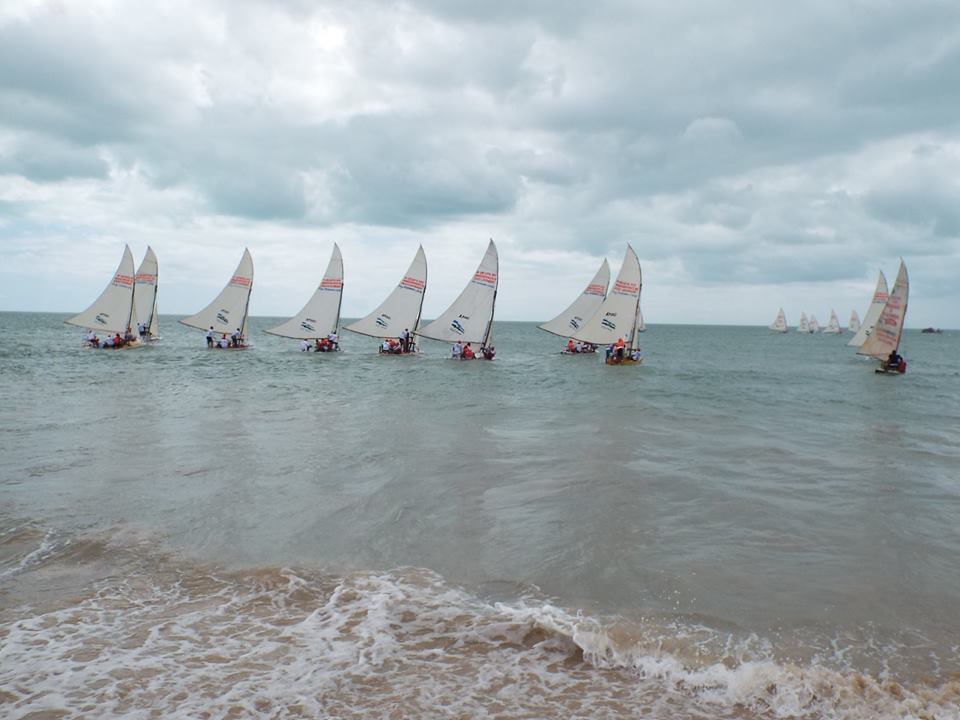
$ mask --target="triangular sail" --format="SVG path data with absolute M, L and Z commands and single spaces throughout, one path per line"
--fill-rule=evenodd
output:
M 888 285 L 885 277 L 882 271 L 880 271 L 877 283 L 871 304 L 865 316 L 862 324 L 857 332 L 847 345 L 853 347 L 860 347 L 870 335 L 888 299 Z
M 622 266 L 612 288 L 597 312 L 585 323 L 581 329 L 572 335 L 575 339 L 597 345 L 608 345 L 623 337 L 626 344 L 633 345 L 639 320 L 639 307 L 642 278 L 639 261 L 632 247 L 628 244 Z
M 148 246 L 145 256 L 136 273 L 135 282 L 135 294 L 136 310 L 139 321 L 145 325 L 152 337 L 156 337 L 158 333 L 158 320 L 156 312 L 158 281 L 158 261 L 152 248 Z
M 853 333 L 857 333 L 861 326 L 859 316 L 856 310 L 852 310 L 851 316 L 848 325 L 848 330 Z
M 419 331 L 419 335 L 439 341 L 488 344 L 492 333 L 492 326 L 496 295 L 498 286 L 498 253 L 494 243 L 491 239 L 485 254 L 473 277 L 455 301 L 438 317 Z
M 843 332 L 835 312 L 831 309 L 831 315 L 827 327 L 822 332 L 826 334 L 840 334 Z
M 594 315 L 606 297 L 610 276 L 610 271 L 608 261 L 604 259 L 598 271 L 582 293 L 578 296 L 568 308 L 551 320 L 538 326 L 541 329 L 553 334 L 566 337 L 580 329 L 587 320 Z
M 208 306 L 196 314 L 180 320 L 182 324 L 202 330 L 207 330 L 212 326 L 215 333 L 230 334 L 239 328 L 243 337 L 248 337 L 247 326 L 249 300 L 253 284 L 254 269 L 250 252 L 245 248 L 242 258 L 228 284 Z
M 338 331 L 343 283 L 343 262 L 339 247 L 335 243 L 333 252 L 325 273 L 317 289 L 304 307 L 291 319 L 275 327 L 264 331 L 270 334 L 296 339 L 310 339 L 325 338 L 329 333 Z
M 777 316 L 774 322 L 769 325 L 769 329 L 777 332 L 784 333 L 788 331 L 784 310 L 780 308 Z
M 805 312 L 801 312 L 799 324 L 797 328 L 797 332 L 805 333 L 809 333 L 809 327 L 807 317 Z
M 121 261 L 111 281 L 98 298 L 83 312 L 66 320 L 67 324 L 75 325 L 80 327 L 114 333 L 126 334 L 128 328 L 135 336 L 137 320 L 134 295 L 135 291 L 135 277 L 133 256 L 128 245 L 125 247 Z
M 899 269 L 893 288 L 876 323 L 874 330 L 857 352 L 862 355 L 866 355 L 882 360 L 886 360 L 891 352 L 898 349 L 902 335 L 909 294 L 909 282 L 906 268 L 902 258 Z
M 815 315 L 811 314 L 809 322 L 808 329 L 810 333 L 814 333 L 819 331 L 820 327 L 816 318 Z
M 398 338 L 403 330 L 417 327 L 421 313 L 427 280 L 427 265 L 424 252 L 421 245 L 403 278 L 390 295 L 373 311 L 365 317 L 347 326 L 346 330 L 373 337 L 385 337 Z
M 646 332 L 646 327 L 642 311 L 638 308 L 638 318 L 637 333 Z

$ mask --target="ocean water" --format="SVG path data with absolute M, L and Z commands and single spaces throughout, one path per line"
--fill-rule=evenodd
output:
M 420 357 L 378 357 L 373 340 L 345 333 L 340 355 L 301 354 L 295 343 L 259 333 L 274 320 L 253 319 L 254 348 L 244 352 L 207 352 L 202 334 L 161 317 L 162 344 L 136 351 L 89 351 L 61 315 L 0 313 L 0 716 L 9 717 L 867 718 L 958 718 L 960 698 L 960 333 L 905 334 L 906 376 L 879 376 L 838 337 L 774 334 L 761 327 L 652 326 L 643 337 L 644 366 L 609 368 L 597 357 L 561 356 L 562 339 L 537 331 L 534 324 L 497 322 L 495 363 L 446 360 L 447 346 L 427 341 Z

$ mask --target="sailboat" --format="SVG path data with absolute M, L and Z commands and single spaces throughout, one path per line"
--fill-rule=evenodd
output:
M 480 348 L 479 355 L 473 352 L 471 348 L 465 347 L 459 359 L 471 359 L 478 356 L 491 361 L 495 354 L 492 344 L 493 319 L 498 288 L 498 254 L 496 246 L 491 238 L 484 256 L 472 278 L 454 302 L 438 317 L 416 333 L 420 336 L 440 341 L 450 342 L 467 346 L 476 342 Z
M 788 332 L 788 329 L 784 311 L 781 307 L 775 320 L 775 321 L 768 326 L 770 330 L 780 333 L 784 333 Z
M 908 302 L 909 290 L 909 281 L 905 264 L 901 258 L 899 270 L 892 290 L 877 320 L 874 330 L 857 351 L 858 354 L 875 358 L 881 361 L 877 373 L 904 373 L 907 365 L 898 354 Z
M 852 333 L 857 333 L 861 326 L 860 319 L 858 314 L 855 309 L 852 310 L 850 319 L 848 325 L 848 330 Z
M 320 284 L 306 304 L 294 317 L 279 325 L 263 331 L 269 334 L 303 341 L 315 340 L 318 351 L 332 351 L 339 350 L 338 340 L 343 282 L 343 263 L 339 246 L 335 243 L 330 260 Z M 310 344 L 304 344 L 302 349 L 309 349 Z
M 406 331 L 408 339 L 407 344 L 396 343 L 397 351 L 387 354 L 407 354 L 416 351 L 416 345 L 413 339 L 413 333 L 419 325 L 427 280 L 427 265 L 424 252 L 421 246 L 399 284 L 383 302 L 367 316 L 345 327 L 349 331 L 376 338 L 399 339 Z
M 805 312 L 801 312 L 800 321 L 796 331 L 802 333 L 810 333 L 810 330 L 807 318 Z
M 639 333 L 646 332 L 646 327 L 643 315 L 642 310 L 638 309 L 638 324 L 636 332 Z
M 612 289 L 595 314 L 573 335 L 575 339 L 597 345 L 623 345 L 623 354 L 613 353 L 606 358 L 607 364 L 637 364 L 642 362 L 636 337 L 640 319 L 640 296 L 642 285 L 642 275 L 639 260 L 633 248 L 628 244 L 622 265 Z
M 245 249 L 239 264 L 227 285 L 208 306 L 196 314 L 180 320 L 182 324 L 201 330 L 207 331 L 207 345 L 212 348 L 229 349 L 244 349 L 248 347 L 248 321 L 249 301 L 253 285 L 254 268 L 249 250 Z M 215 338 L 219 334 L 221 338 Z
M 135 280 L 135 299 L 137 316 L 144 331 L 139 333 L 141 340 L 155 342 L 161 339 L 158 332 L 157 294 L 158 288 L 158 261 L 152 248 L 148 246 L 145 256 L 136 273 Z
M 872 333 L 873 329 L 888 298 L 888 288 L 887 281 L 882 271 L 880 270 L 876 287 L 870 306 L 858 331 L 854 336 L 847 344 L 849 347 L 860 347 Z
M 815 315 L 811 314 L 808 327 L 808 332 L 812 334 L 817 332 L 821 329 L 816 319 Z
M 64 321 L 64 323 L 88 329 L 86 339 L 89 347 L 110 348 L 124 348 L 143 347 L 136 333 L 137 317 L 135 297 L 135 278 L 133 257 L 128 244 L 124 250 L 121 261 L 111 281 L 100 295 L 85 311 Z M 106 337 L 102 339 L 96 336 L 97 331 L 105 333 Z M 119 343 L 113 338 L 120 337 Z
M 837 317 L 835 311 L 831 309 L 830 319 L 826 328 L 821 331 L 825 334 L 842 334 L 843 330 L 840 325 Z
M 580 329 L 585 322 L 594 315 L 606 297 L 610 278 L 610 271 L 608 262 L 605 258 L 596 274 L 580 295 L 575 299 L 571 305 L 553 319 L 537 327 L 542 330 L 563 337 L 569 337 L 573 333 Z M 586 352 L 594 352 L 594 346 L 588 344 Z M 562 352 L 570 354 L 568 350 Z

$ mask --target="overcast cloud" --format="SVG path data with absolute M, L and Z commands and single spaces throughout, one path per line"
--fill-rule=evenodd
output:
M 293 314 L 316 286 L 335 240 L 342 246 L 346 271 L 344 313 L 356 317 L 378 304 L 423 243 L 431 272 L 424 314 L 435 315 L 458 293 L 493 237 L 501 249 L 501 319 L 545 319 L 569 303 L 606 255 L 617 272 L 626 241 L 636 248 L 644 270 L 643 306 L 648 322 L 767 323 L 782 304 L 792 322 L 802 309 L 822 317 L 865 310 L 879 268 L 892 279 L 899 255 L 906 258 L 912 280 L 909 324 L 956 327 L 960 298 L 960 6 L 955 2 L 754 2 L 521 1 L 492 3 L 440 0 L 407 3 L 222 0 L 217 1 L 7 0 L 0 4 L 0 309 L 76 311 L 103 287 L 128 241 L 138 258 L 150 243 L 161 260 L 161 312 L 193 312 L 219 289 L 248 245 L 256 266 L 254 314 Z

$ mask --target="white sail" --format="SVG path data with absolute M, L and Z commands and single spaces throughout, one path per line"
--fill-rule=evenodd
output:
M 857 333 L 861 326 L 859 316 L 856 310 L 852 310 L 850 319 L 848 325 L 848 330 L 853 333 Z
M 909 294 L 909 282 L 906 268 L 902 258 L 893 289 L 886 302 L 875 325 L 874 330 L 859 349 L 858 354 L 870 356 L 882 360 L 886 360 L 891 352 L 898 349 L 903 329 Z
M 125 246 L 121 261 L 111 281 L 98 298 L 83 312 L 66 320 L 65 323 L 89 329 L 98 330 L 124 335 L 129 330 L 136 336 L 137 315 L 135 304 L 135 278 L 133 257 L 129 246 Z
M 424 252 L 421 245 L 403 278 L 395 289 L 378 307 L 365 317 L 347 326 L 346 329 L 353 332 L 374 337 L 385 337 L 398 338 L 403 330 L 417 327 L 420 318 L 427 280 L 427 266 Z
M 628 244 L 623 263 L 612 288 L 597 312 L 572 336 L 578 340 L 598 345 L 612 344 L 622 337 L 629 347 L 634 347 L 636 332 L 639 322 L 639 307 L 642 278 L 639 261 L 632 247 Z
M 854 336 L 846 345 L 853 347 L 860 347 L 870 335 L 888 298 L 888 287 L 886 279 L 882 271 L 880 271 L 877 283 L 871 304 L 858 331 Z
M 339 325 L 343 283 L 343 262 L 339 247 L 334 243 L 333 252 L 325 273 L 317 289 L 304 307 L 291 319 L 264 332 L 271 334 L 294 339 L 310 339 L 325 338 L 330 332 L 337 332 Z
M 768 326 L 770 330 L 782 333 L 786 333 L 788 329 L 784 311 L 781 307 L 774 322 Z
M 638 306 L 638 322 L 636 332 L 639 333 L 646 331 L 646 327 L 642 312 Z
M 214 332 L 229 335 L 239 328 L 243 337 L 248 338 L 247 325 L 249 300 L 253 285 L 254 268 L 249 250 L 245 249 L 242 258 L 228 284 L 208 306 L 196 314 L 180 320 L 182 324 L 205 331 L 213 326 Z
M 815 333 L 819 331 L 820 327 L 816 319 L 815 315 L 811 314 L 809 321 L 808 328 L 809 333 Z
M 822 332 L 826 334 L 842 334 L 843 330 L 840 326 L 837 316 L 833 309 L 831 309 L 831 314 L 830 319 L 826 328 L 824 328 Z
M 801 312 L 800 320 L 799 324 L 797 328 L 797 332 L 806 333 L 810 333 L 807 317 L 805 312 Z
M 140 322 L 144 323 L 152 337 L 158 337 L 158 320 L 156 311 L 158 282 L 158 261 L 152 248 L 148 246 L 145 256 L 136 273 L 135 280 L 135 295 L 136 311 Z
M 606 296 L 610 278 L 610 271 L 608 261 L 604 259 L 598 271 L 582 293 L 578 296 L 568 308 L 551 320 L 538 326 L 542 330 L 564 337 L 569 337 L 571 333 L 577 331 L 588 319 L 594 315 L 604 300 Z
M 438 317 L 419 331 L 419 335 L 436 340 L 452 342 L 488 344 L 491 336 L 495 304 L 498 286 L 498 253 L 494 243 L 491 239 L 485 254 L 473 277 L 455 301 Z

